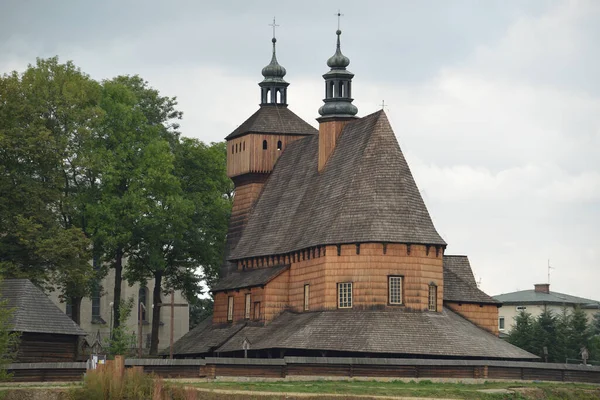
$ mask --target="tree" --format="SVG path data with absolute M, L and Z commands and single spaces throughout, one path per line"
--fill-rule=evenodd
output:
M 532 328 L 533 340 L 532 347 L 533 353 L 541 357 L 547 361 L 555 362 L 558 355 L 557 353 L 556 332 L 556 317 L 548 310 L 544 310 L 535 320 Z M 546 359 L 544 349 L 546 348 L 548 357 Z
M 593 316 L 590 326 L 591 331 L 592 335 L 600 335 L 600 312 L 596 312 Z
M 107 351 L 111 356 L 122 355 L 126 356 L 131 354 L 134 347 L 135 349 L 136 337 L 135 333 L 128 333 L 126 330 L 126 323 L 131 314 L 134 304 L 134 297 L 130 297 L 126 300 L 121 300 L 119 306 L 121 322 L 117 328 L 113 329 L 112 336 L 106 342 Z
M 94 185 L 95 157 L 91 149 L 94 138 L 96 124 L 103 115 L 97 105 L 99 98 L 99 85 L 84 74 L 71 62 L 61 64 L 56 57 L 45 60 L 38 59 L 35 66 L 30 65 L 23 74 L 13 73 L 0 79 L 0 106 L 0 182 L 6 193 L 0 203 L 0 219 L 4 232 L 0 240 L 0 269 L 8 276 L 29 278 L 36 284 L 47 289 L 62 288 L 61 297 L 75 301 L 73 316 L 79 322 L 78 302 L 88 293 L 84 290 L 92 279 L 91 266 L 83 260 L 90 245 L 85 235 L 86 225 L 86 203 L 90 201 L 90 186 Z M 74 283 L 70 276 L 78 276 Z
M 118 327 L 120 323 L 119 308 L 123 275 L 123 258 L 131 255 L 135 240 L 133 232 L 139 231 L 140 222 L 144 218 L 148 202 L 154 195 L 146 185 L 155 181 L 159 187 L 161 178 L 153 175 L 155 171 L 161 171 L 161 155 L 165 144 L 176 140 L 178 126 L 171 120 L 181 118 L 181 113 L 175 110 L 176 98 L 159 97 L 157 91 L 150 88 L 147 83 L 138 77 L 121 76 L 104 82 L 101 106 L 107 115 L 100 128 L 101 134 L 97 150 L 103 160 L 100 195 L 100 199 L 93 212 L 94 216 L 92 225 L 103 247 L 104 259 L 110 260 L 115 272 L 115 285 L 113 290 L 114 304 L 114 326 Z
M 189 326 L 190 330 L 206 319 L 211 317 L 213 313 L 214 302 L 212 298 L 206 298 L 194 297 L 189 303 L 189 315 Z
M 557 362 L 565 362 L 568 357 L 569 359 L 569 339 L 570 335 L 571 315 L 565 306 L 557 317 L 556 322 L 556 357 L 553 359 Z
M 569 338 L 568 342 L 569 346 L 569 358 L 580 359 L 580 352 L 583 347 L 589 348 L 589 344 L 591 336 L 591 332 L 588 328 L 587 318 L 585 312 L 577 305 L 571 315 L 569 327 Z
M 13 310 L 8 308 L 5 300 L 2 300 L 0 292 L 0 382 L 8 379 L 9 375 L 4 367 L 15 359 L 17 346 L 19 341 L 19 333 L 11 331 Z
M 508 342 L 529 352 L 535 352 L 533 325 L 533 320 L 532 315 L 523 310 L 515 317 L 515 325 L 511 331 L 508 338 Z

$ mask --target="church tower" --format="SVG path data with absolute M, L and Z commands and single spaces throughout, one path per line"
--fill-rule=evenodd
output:
M 235 194 L 227 239 L 227 254 L 233 251 L 246 224 L 250 211 L 258 198 L 277 160 L 289 143 L 306 136 L 317 134 L 317 130 L 299 117 L 288 108 L 287 90 L 289 83 L 284 80 L 286 69 L 278 63 L 276 52 L 275 21 L 273 21 L 272 55 L 270 63 L 262 69 L 263 80 L 258 84 L 260 88 L 260 108 L 227 137 L 227 174 L 233 180 L 235 187 Z M 221 275 L 225 276 L 235 270 L 235 264 L 225 261 Z
M 321 117 L 316 120 L 319 122 L 319 146 L 318 171 L 321 172 L 325 166 L 336 145 L 337 140 L 346 123 L 356 118 L 357 107 L 352 104 L 351 89 L 352 79 L 355 75 L 346 69 L 350 62 L 349 58 L 343 55 L 341 51 L 340 41 L 341 31 L 338 26 L 336 33 L 337 37 L 337 47 L 334 55 L 327 60 L 327 65 L 331 68 L 330 71 L 323 75 L 325 82 L 325 96 L 324 103 L 319 110 Z

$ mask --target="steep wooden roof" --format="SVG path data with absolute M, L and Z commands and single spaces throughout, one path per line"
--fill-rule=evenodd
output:
M 442 312 L 412 312 L 404 310 L 342 310 L 296 313 L 286 311 L 267 326 L 253 326 L 242 323 L 226 326 L 203 325 L 191 331 L 176 343 L 174 350 L 176 354 L 201 354 L 210 349 L 222 353 L 242 350 L 242 342 L 246 337 L 252 344 L 252 349 L 290 349 L 323 350 L 371 354 L 380 353 L 410 356 L 415 355 L 430 357 L 445 357 L 491 359 L 533 360 L 538 357 L 512 345 L 481 329 L 445 307 Z M 218 338 L 222 341 L 217 346 L 214 338 Z
M 499 302 L 479 289 L 476 282 L 467 256 L 457 255 L 444 255 L 443 263 L 444 283 L 444 301 L 485 304 L 500 304 Z
M 384 111 L 380 111 L 348 123 L 340 136 L 337 146 L 321 174 L 317 170 L 318 136 L 311 136 L 291 143 L 279 159 L 260 197 L 251 214 L 247 225 L 238 244 L 229 255 L 229 259 L 235 259 L 285 253 L 319 245 L 376 241 L 421 244 L 446 245 L 436 230 Z
M 13 331 L 24 332 L 58 334 L 66 335 L 85 336 L 86 332 L 70 318 L 57 307 L 41 290 L 26 279 L 6 279 L 0 283 L 0 300 L 6 300 L 6 307 L 13 310 L 11 325 Z
M 230 134 L 225 138 L 228 140 L 241 136 L 248 133 L 263 133 L 283 135 L 314 135 L 318 133 L 317 129 L 306 122 L 294 113 L 285 105 L 280 105 L 271 104 L 261 106 L 256 112 Z

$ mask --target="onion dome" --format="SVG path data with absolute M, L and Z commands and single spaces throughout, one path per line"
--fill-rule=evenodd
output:
M 342 32 L 338 29 L 336 32 L 337 38 L 337 46 L 335 54 L 327 60 L 327 65 L 331 68 L 346 68 L 350 62 L 349 58 L 343 55 L 340 48 L 340 36 Z
M 273 48 L 272 58 L 270 63 L 262 69 L 262 74 L 266 80 L 281 80 L 286 74 L 286 69 L 278 63 L 276 56 L 276 38 L 272 38 Z
M 321 116 L 318 120 L 322 118 L 354 118 L 358 111 L 357 107 L 352 104 L 353 100 L 351 96 L 352 86 L 352 79 L 355 75 L 346 69 L 350 62 L 349 58 L 342 54 L 340 46 L 340 40 L 341 30 L 336 30 L 337 40 L 336 53 L 326 61 L 330 70 L 322 76 L 325 80 L 325 95 L 324 104 L 320 107 L 319 112 Z

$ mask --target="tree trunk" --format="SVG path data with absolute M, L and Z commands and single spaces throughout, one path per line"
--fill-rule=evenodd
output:
M 82 297 L 72 297 L 70 298 L 71 310 L 71 317 L 74 322 L 79 325 L 81 325 L 81 307 Z
M 162 281 L 162 271 L 157 271 L 159 272 L 155 272 L 154 278 L 155 278 L 153 294 L 153 299 L 154 309 L 153 307 L 151 338 L 150 355 L 156 355 L 158 352 L 159 339 L 158 334 L 159 334 L 160 318 L 160 309 L 161 307 L 157 305 L 163 302 L 161 301 Z
M 114 266 L 115 274 L 115 278 L 113 298 L 113 317 L 114 315 L 113 324 L 113 331 L 120 326 L 120 311 L 119 307 L 121 299 L 122 273 L 123 268 L 122 261 L 123 253 L 121 248 L 118 248 L 115 253 L 115 262 Z

